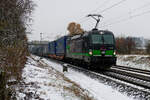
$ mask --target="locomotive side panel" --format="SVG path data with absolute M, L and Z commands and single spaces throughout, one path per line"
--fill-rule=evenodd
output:
M 83 56 L 83 40 L 80 36 L 80 38 L 75 38 L 74 40 L 74 38 L 67 40 L 67 51 L 66 54 L 67 52 L 66 57 L 73 59 L 75 59 L 82 60 Z

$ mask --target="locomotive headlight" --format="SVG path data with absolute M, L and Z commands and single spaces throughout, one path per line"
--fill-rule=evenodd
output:
M 92 55 L 92 51 L 90 51 L 89 54 Z
M 114 51 L 114 55 L 116 55 L 116 51 Z
M 91 48 L 89 51 L 90 56 L 91 55 L 93 54 Z

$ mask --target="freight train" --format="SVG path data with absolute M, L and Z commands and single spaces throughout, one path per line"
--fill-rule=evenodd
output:
M 77 63 L 84 64 L 86 68 L 86 64 L 89 67 L 94 67 L 102 69 L 106 69 L 111 67 L 112 65 L 116 65 L 116 52 L 115 39 L 114 34 L 110 31 L 104 30 L 100 30 L 94 29 L 90 31 L 83 34 L 76 35 L 72 36 L 64 36 L 54 41 L 44 43 L 32 44 L 32 42 L 29 46 L 29 51 L 34 54 L 39 56 L 43 56 L 57 59 L 61 60 L 74 62 Z

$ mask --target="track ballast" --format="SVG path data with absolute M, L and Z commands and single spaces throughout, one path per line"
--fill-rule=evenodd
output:
M 140 98 L 141 100 L 145 100 L 145 98 L 150 98 L 150 75 L 149 73 L 150 71 L 144 70 L 133 68 L 122 66 L 111 66 L 113 67 L 109 69 L 104 71 L 100 71 L 93 69 L 95 70 L 91 69 L 86 69 L 80 66 L 81 67 L 76 66 L 72 64 L 60 61 L 52 60 L 55 61 L 63 65 L 64 67 L 64 65 L 69 68 L 71 68 L 78 71 L 82 72 L 91 77 L 97 79 L 104 80 L 109 80 L 109 82 L 107 81 L 108 86 L 109 85 L 112 84 L 116 84 L 116 86 L 123 86 L 125 90 L 126 91 L 128 92 L 127 95 L 133 95 L 133 97 L 135 93 L 133 92 L 137 92 L 136 95 L 139 95 L 134 97 L 134 98 L 138 98 L 138 99 Z M 118 87 L 114 87 L 116 88 Z M 131 92 L 132 90 L 132 94 Z

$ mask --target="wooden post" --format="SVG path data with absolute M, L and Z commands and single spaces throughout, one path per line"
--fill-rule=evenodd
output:
M 67 64 L 63 64 L 63 72 L 66 72 L 64 71 L 68 72 Z

